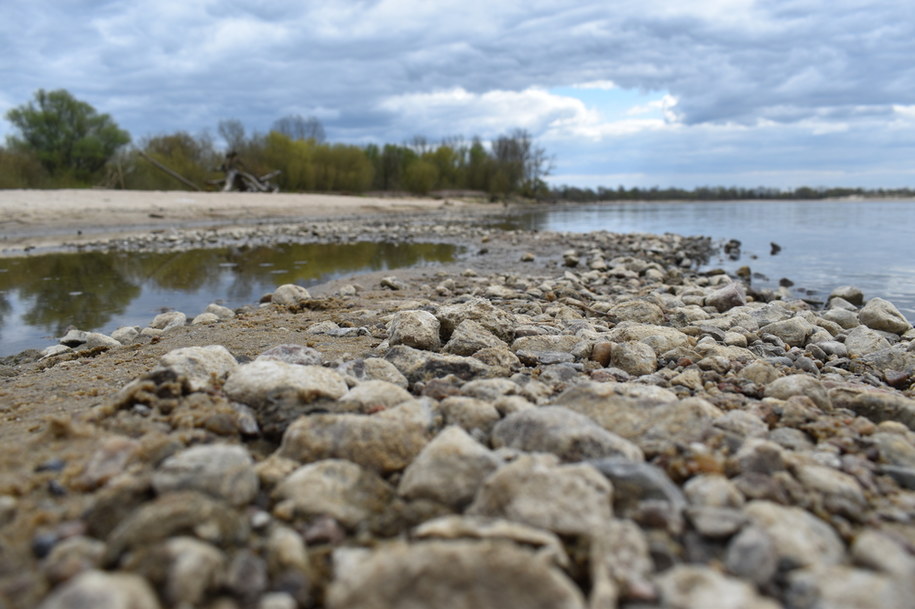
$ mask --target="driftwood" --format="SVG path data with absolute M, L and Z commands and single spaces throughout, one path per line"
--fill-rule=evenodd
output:
M 222 192 L 236 191 L 259 192 L 279 192 L 279 187 L 270 180 L 282 172 L 277 170 L 261 176 L 257 176 L 248 172 L 234 151 L 226 154 L 226 162 L 218 169 L 226 174 L 224 178 L 206 181 L 208 185 L 220 187 Z M 198 185 L 140 150 L 139 154 L 154 166 L 180 182 L 198 191 L 203 190 Z
M 249 172 L 235 152 L 231 151 L 226 156 L 226 161 L 219 169 L 227 175 L 222 179 L 208 181 L 210 185 L 221 186 L 222 192 L 235 191 L 260 192 L 279 192 L 279 187 L 270 180 L 282 172 L 277 170 L 261 176 L 257 176 Z
M 186 185 L 198 191 L 202 190 L 199 186 L 194 183 L 163 164 L 157 161 L 148 155 L 143 150 L 138 150 L 139 154 L 145 159 L 162 171 Z

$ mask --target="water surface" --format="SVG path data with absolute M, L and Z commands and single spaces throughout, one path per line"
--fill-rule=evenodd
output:
M 232 308 L 257 302 L 261 295 L 284 283 L 295 283 L 306 287 L 355 273 L 453 261 L 458 248 L 445 244 L 413 243 L 405 244 L 362 242 L 347 244 L 280 244 L 269 247 L 219 248 L 170 253 L 103 252 L 57 253 L 0 260 L 0 356 L 16 353 L 28 348 L 42 348 L 54 343 L 71 324 L 80 329 L 108 333 L 121 326 L 145 326 L 166 306 L 193 317 L 214 301 Z
M 780 278 L 792 281 L 797 295 L 814 299 L 824 299 L 832 289 L 841 285 L 855 285 L 864 291 L 866 298 L 877 296 L 892 301 L 909 320 L 915 322 L 915 200 L 843 200 L 836 201 L 663 202 L 642 202 L 546 207 L 506 218 L 506 227 L 573 232 L 604 230 L 621 233 L 640 232 L 657 234 L 706 235 L 718 240 L 737 239 L 742 242 L 741 257 L 735 261 L 725 257 L 711 261 L 710 266 L 733 271 L 746 264 L 756 274 L 753 281 L 756 287 L 778 287 Z M 771 255 L 773 241 L 782 248 L 777 255 Z

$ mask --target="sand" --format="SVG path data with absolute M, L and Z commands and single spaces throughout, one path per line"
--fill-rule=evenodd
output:
M 427 198 L 392 198 L 310 194 L 215 193 L 209 192 L 88 190 L 0 190 L 0 256 L 14 256 L 34 248 L 55 248 L 67 243 L 73 244 L 145 233 L 158 229 L 178 227 L 222 227 L 246 225 L 267 221 L 296 220 L 389 213 L 433 211 L 448 206 L 462 207 L 473 205 L 458 201 Z

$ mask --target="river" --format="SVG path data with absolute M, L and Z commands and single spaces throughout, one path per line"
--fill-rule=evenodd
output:
M 892 301 L 909 320 L 915 322 L 915 200 L 829 200 L 822 201 L 656 202 L 612 203 L 545 207 L 506 217 L 503 222 L 505 228 L 575 232 L 602 230 L 621 233 L 639 232 L 659 234 L 704 235 L 720 241 L 736 239 L 742 243 L 740 258 L 733 260 L 725 256 L 712 261 L 709 267 L 720 267 L 731 272 L 746 264 L 754 274 L 753 286 L 778 288 L 781 279 L 789 279 L 797 296 L 823 301 L 836 286 L 853 285 L 863 290 L 866 298 L 878 296 Z M 772 242 L 781 247 L 777 254 L 773 254 Z

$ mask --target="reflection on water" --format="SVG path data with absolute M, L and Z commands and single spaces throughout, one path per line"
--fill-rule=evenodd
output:
M 911 235 L 915 223 L 915 200 L 838 201 L 646 202 L 611 203 L 591 205 L 544 207 L 502 219 L 501 228 L 579 232 L 602 230 L 619 233 L 637 232 L 658 234 L 705 235 L 718 240 L 737 239 L 742 242 L 742 256 L 737 260 L 712 260 L 710 266 L 724 268 L 731 272 L 747 264 L 756 275 L 755 286 L 777 288 L 781 277 L 794 281 L 796 295 L 823 300 L 836 286 L 855 285 L 864 291 L 867 298 L 878 296 L 893 302 L 908 319 L 915 322 L 915 241 Z M 782 247 L 778 255 L 770 255 L 772 241 Z
M 426 263 L 454 261 L 457 247 L 446 244 L 402 244 L 362 242 L 349 244 L 285 244 L 268 247 L 204 249 L 171 253 L 92 252 L 71 254 L 51 254 L 0 260 L 0 356 L 16 353 L 27 348 L 40 348 L 48 345 L 71 325 L 83 330 L 111 331 L 120 326 L 145 325 L 166 306 L 194 316 L 214 301 L 233 307 L 255 303 L 262 294 L 281 284 L 294 283 L 308 287 L 351 273 L 415 266 Z

